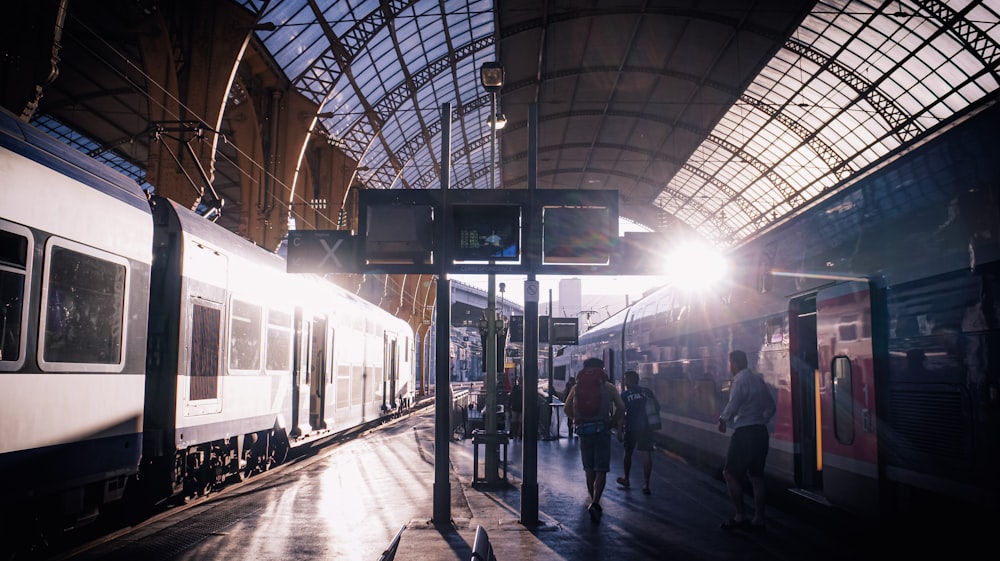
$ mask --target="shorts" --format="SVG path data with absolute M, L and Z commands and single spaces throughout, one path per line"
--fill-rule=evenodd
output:
M 623 442 L 625 450 L 628 452 L 635 450 L 649 452 L 653 451 L 653 436 L 652 431 L 648 430 L 640 431 L 630 431 L 626 430 L 624 436 Z
M 579 442 L 582 464 L 585 471 L 604 472 L 610 471 L 611 442 L 611 435 L 609 431 L 604 431 L 597 434 L 579 435 L 580 442 Z
M 730 440 L 724 468 L 726 472 L 736 476 L 748 475 L 752 477 L 763 477 L 769 445 L 769 435 L 766 425 L 751 425 L 737 428 Z

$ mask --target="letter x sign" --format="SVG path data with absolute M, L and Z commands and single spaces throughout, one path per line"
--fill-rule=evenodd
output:
M 288 232 L 286 272 L 291 273 L 360 273 L 355 247 L 355 242 L 349 230 L 293 230 Z

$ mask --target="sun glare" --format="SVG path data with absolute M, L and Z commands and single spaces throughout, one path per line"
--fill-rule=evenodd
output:
M 665 265 L 665 275 L 669 283 L 688 290 L 704 290 L 709 288 L 722 278 L 726 273 L 726 262 L 722 255 L 715 249 L 707 244 L 701 243 L 690 243 L 681 246 L 668 256 Z

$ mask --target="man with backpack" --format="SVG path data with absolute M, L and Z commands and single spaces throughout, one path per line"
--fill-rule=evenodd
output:
M 653 432 L 661 427 L 658 402 L 652 391 L 639 385 L 639 375 L 635 370 L 624 372 L 623 379 L 625 390 L 621 395 L 626 409 L 624 429 L 618 433 L 619 440 L 623 441 L 625 450 L 623 461 L 623 469 L 624 475 L 616 480 L 619 485 L 626 489 L 630 489 L 630 473 L 634 451 L 638 451 L 643 463 L 643 481 L 642 494 L 650 495 L 650 481 L 652 466 Z
M 599 522 L 602 514 L 600 502 L 606 482 L 607 473 L 610 469 L 611 429 L 621 430 L 625 413 L 625 405 L 617 389 L 607 380 L 603 360 L 596 358 L 589 358 L 584 361 L 583 368 L 576 377 L 576 384 L 566 397 L 564 410 L 567 417 L 574 426 L 580 441 L 581 460 L 585 471 L 589 500 L 588 513 L 593 523 Z

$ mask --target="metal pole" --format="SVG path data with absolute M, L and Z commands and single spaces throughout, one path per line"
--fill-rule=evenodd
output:
M 437 238 L 435 259 L 439 259 L 439 269 L 436 288 L 436 326 L 435 440 L 433 499 L 433 523 L 438 524 L 448 524 L 451 520 L 450 506 L 451 498 L 449 471 L 450 466 L 449 453 L 451 425 L 450 358 L 449 353 L 451 321 L 450 312 L 450 282 L 447 278 L 446 260 L 443 253 L 447 236 L 447 225 L 441 220 L 436 232 Z M 450 182 L 450 145 L 452 108 L 450 103 L 444 103 L 442 107 L 441 206 L 445 206 L 445 195 Z
M 494 445 L 497 429 L 497 385 L 496 306 L 495 273 L 490 272 L 488 276 L 487 333 L 487 338 L 484 350 L 486 370 L 486 411 L 484 418 L 486 425 L 487 441 L 485 453 L 485 476 L 488 484 L 497 483 L 499 479 L 499 462 L 498 447 Z
M 549 317 L 547 338 L 548 356 L 548 365 L 547 369 L 548 373 L 548 383 L 549 399 L 551 404 L 552 396 L 554 391 L 553 378 L 553 363 L 554 359 L 553 354 L 552 330 L 553 320 L 553 303 L 552 290 L 549 288 L 549 304 L 548 313 Z
M 493 263 L 491 259 L 488 277 L 488 298 L 486 315 L 487 323 L 487 335 L 486 344 L 484 349 L 486 370 L 486 410 L 484 417 L 488 439 L 485 452 L 485 474 L 487 483 L 496 483 L 499 479 L 498 469 L 499 465 L 498 448 L 493 445 L 497 431 L 497 391 L 496 382 L 497 372 L 496 365 L 497 359 L 496 354 L 496 298 L 495 275 L 493 271 Z M 491 96 L 489 189 L 495 189 L 496 168 L 495 157 L 497 100 L 497 91 L 492 91 Z
M 535 256 L 533 252 L 534 243 L 526 243 L 525 259 L 528 267 L 528 273 L 524 297 L 525 306 L 523 343 L 524 349 L 524 358 L 523 393 L 524 397 L 523 416 L 522 476 L 520 521 L 524 525 L 539 525 L 538 452 L 537 448 L 539 417 L 537 394 L 538 378 L 537 348 L 538 344 L 538 297 L 539 291 L 535 273 Z M 528 119 L 528 213 L 533 207 L 533 194 L 536 187 L 537 167 L 537 105 L 533 103 L 529 106 Z M 527 229 L 524 234 L 527 239 L 534 234 L 531 230 L 532 218 L 530 214 L 524 222 Z

